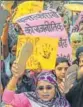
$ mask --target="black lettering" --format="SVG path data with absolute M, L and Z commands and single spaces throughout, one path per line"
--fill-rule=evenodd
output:
M 60 38 L 59 41 L 59 47 L 64 48 L 68 47 L 67 46 L 66 39 L 64 39 Z
M 30 34 L 34 33 L 33 27 L 32 27 L 28 24 L 26 24 L 25 31 L 26 33 Z
M 58 16 L 57 12 L 51 10 L 48 12 L 40 13 L 27 16 L 26 16 L 22 18 L 17 20 L 19 22 L 25 22 L 27 20 L 31 21 L 45 18 L 45 19 L 49 18 L 53 18 L 54 17 L 59 18 L 59 14 Z
M 58 16 L 57 12 L 50 10 L 51 12 L 51 16 L 54 17 L 59 18 L 59 14 Z

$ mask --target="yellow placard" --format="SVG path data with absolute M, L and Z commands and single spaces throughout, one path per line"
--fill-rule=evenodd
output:
M 17 8 L 16 13 L 13 18 L 13 22 L 15 22 L 15 20 L 22 16 L 32 13 L 38 12 L 43 10 L 43 3 L 45 2 L 41 1 L 28 1 L 24 2 L 18 5 Z
M 33 52 L 29 59 L 28 60 L 26 64 L 26 69 L 37 69 L 39 66 L 40 63 L 42 69 L 51 70 L 55 68 L 56 59 L 58 50 L 58 40 L 59 42 L 58 38 L 54 38 L 46 36 L 30 36 L 32 35 L 26 36 L 22 36 L 22 35 L 18 37 L 17 52 L 17 58 L 21 49 L 24 44 L 24 43 L 29 42 L 31 42 L 33 46 Z

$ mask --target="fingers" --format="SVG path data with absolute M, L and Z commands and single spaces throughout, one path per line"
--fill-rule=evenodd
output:
M 15 61 L 14 62 L 12 66 L 12 69 L 11 69 L 14 77 L 15 76 L 20 78 L 24 73 L 24 71 L 23 71 L 21 66 Z
M 61 92 L 62 93 L 64 93 L 65 89 L 64 83 L 62 82 L 59 84 L 58 85 Z
M 17 64 L 14 63 L 12 66 L 12 71 L 13 75 L 15 75 L 19 74 L 19 72 Z

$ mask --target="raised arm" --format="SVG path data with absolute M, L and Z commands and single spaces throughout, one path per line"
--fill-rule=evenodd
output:
M 12 71 L 13 75 L 8 85 L 7 84 L 7 88 L 8 90 L 12 90 L 12 89 L 16 88 L 16 85 L 20 77 L 22 77 L 24 74 L 26 63 L 26 62 L 32 53 L 33 49 L 32 44 L 30 43 L 25 43 L 20 52 L 18 57 L 12 66 Z
M 12 69 L 13 75 L 6 88 L 3 94 L 3 102 L 7 103 L 5 104 L 10 104 L 11 106 L 11 104 L 15 106 L 16 107 L 25 107 L 21 105 L 25 105 L 24 104 L 26 102 L 28 102 L 24 100 L 27 100 L 25 96 L 23 95 L 25 94 L 22 94 L 18 95 L 20 94 L 15 94 L 14 88 L 15 90 L 16 86 L 16 85 L 19 79 L 19 78 L 23 76 L 25 70 L 26 62 L 32 53 L 33 50 L 32 45 L 31 43 L 26 43 L 23 47 L 18 57 L 14 63 L 13 62 Z M 21 103 L 23 102 L 23 104 Z

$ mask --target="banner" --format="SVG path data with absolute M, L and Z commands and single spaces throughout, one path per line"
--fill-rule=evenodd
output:
M 67 35 L 63 25 L 61 18 L 58 13 L 54 10 L 46 10 L 44 11 L 43 11 L 40 13 L 33 14 L 24 16 L 24 17 L 19 18 L 16 22 L 19 24 L 22 29 L 24 34 L 26 35 L 28 34 L 35 35 L 33 34 L 40 35 L 47 35 L 57 37 L 55 36 L 60 37 L 68 36 Z
M 58 57 L 64 57 L 68 59 L 71 64 L 72 62 L 72 51 L 71 47 L 67 38 L 61 38 L 60 37 L 59 42 L 58 46 L 59 44 L 58 53 Z
M 20 17 L 31 13 L 40 12 L 42 9 L 43 11 L 43 6 L 44 2 L 42 1 L 25 1 L 27 2 L 20 3 L 17 7 L 16 13 L 13 19 L 13 21 L 14 23 L 16 19 Z
M 29 34 L 34 36 L 35 35 L 43 36 L 42 35 L 53 37 L 56 38 L 57 36 L 60 40 L 61 41 L 58 41 L 62 43 L 59 43 L 58 56 L 63 57 L 65 57 L 71 60 L 70 61 L 71 63 L 72 55 L 72 50 L 68 40 L 68 37 L 63 24 L 62 20 L 60 16 L 55 10 L 51 9 L 52 10 L 45 10 L 40 13 L 37 13 L 29 15 L 25 15 L 25 16 L 18 19 L 17 18 L 17 23 L 19 24 L 23 31 L 25 35 L 29 35 Z M 66 43 L 66 47 L 65 45 Z M 60 45 L 61 44 L 63 45 Z
M 40 63 L 42 69 L 51 70 L 55 68 L 56 59 L 58 50 L 58 38 L 54 38 L 46 36 L 34 36 L 28 35 L 30 36 L 26 35 L 28 36 L 21 36 L 21 34 L 18 38 L 17 51 L 17 58 L 19 55 L 20 49 L 22 48 L 23 44 L 27 42 L 31 42 L 33 46 L 33 53 L 29 59 L 26 64 L 26 68 L 29 69 L 37 69 L 39 66 Z

